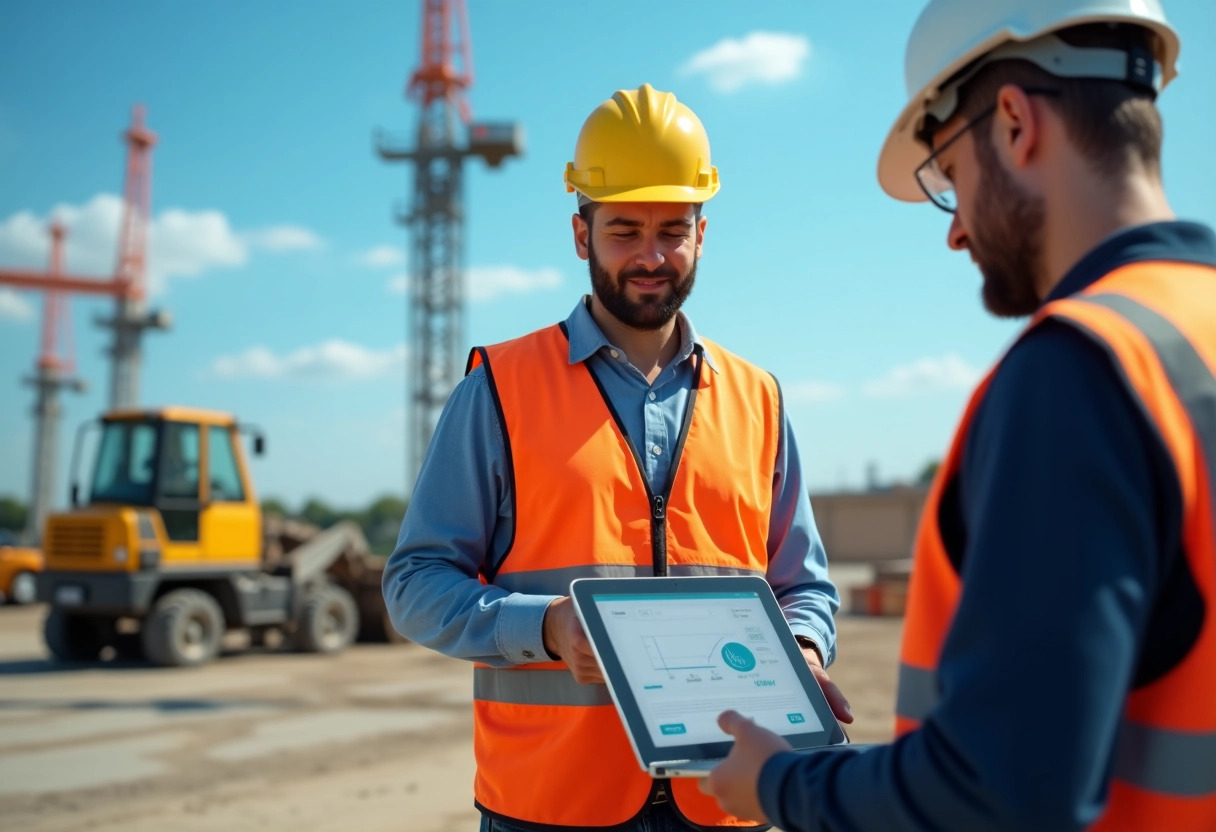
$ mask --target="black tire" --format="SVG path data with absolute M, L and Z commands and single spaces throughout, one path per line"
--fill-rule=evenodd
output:
M 346 649 L 354 640 L 359 628 L 359 614 L 354 599 L 345 589 L 332 584 L 320 586 L 310 591 L 305 600 L 296 631 L 296 643 L 299 649 L 305 652 L 332 654 Z
M 84 662 L 97 661 L 103 648 L 109 644 L 111 625 L 110 620 L 70 613 L 53 607 L 47 615 L 44 625 L 44 640 L 54 660 L 65 662 Z
M 224 615 L 218 603 L 210 594 L 198 589 L 179 589 L 167 593 L 158 600 L 142 626 L 142 643 L 145 656 L 154 665 L 180 667 L 197 666 L 210 662 L 218 653 L 225 626 Z
M 37 600 L 37 587 L 35 575 L 29 571 L 20 571 L 13 576 L 8 597 L 9 602 L 18 605 L 27 605 L 33 603 Z

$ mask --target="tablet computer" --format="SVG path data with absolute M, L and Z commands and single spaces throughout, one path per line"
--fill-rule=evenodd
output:
M 848 743 L 810 669 L 766 580 L 752 576 L 713 576 L 709 577 L 587 578 L 574 580 L 570 586 L 574 604 L 641 767 L 655 777 L 705 776 L 729 752 L 733 739 L 718 728 L 719 713 L 732 708 L 782 736 L 798 751 Z

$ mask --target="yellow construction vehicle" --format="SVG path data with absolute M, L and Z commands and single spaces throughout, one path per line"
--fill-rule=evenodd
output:
M 154 664 L 172 666 L 202 665 L 216 656 L 226 630 L 247 629 L 253 644 L 263 643 L 269 630 L 277 630 L 299 650 L 328 653 L 344 650 L 359 633 L 384 636 L 384 614 L 378 586 L 383 563 L 371 555 L 359 526 L 343 522 L 325 530 L 263 520 L 243 450 L 242 433 L 251 434 L 254 452 L 260 455 L 266 446 L 261 432 L 241 425 L 230 414 L 180 407 L 114 412 L 82 427 L 72 459 L 71 511 L 48 516 L 43 537 L 45 568 L 38 576 L 38 598 L 50 604 L 43 634 L 53 658 L 65 661 L 94 661 L 109 647 L 124 659 L 141 655 Z M 82 497 L 76 473 L 87 428 L 101 426 L 87 497 Z
M 36 548 L 21 546 L 15 534 L 5 529 L 0 529 L 0 602 L 16 604 L 30 604 L 36 599 L 36 574 L 43 569 L 43 558 L 41 552 Z

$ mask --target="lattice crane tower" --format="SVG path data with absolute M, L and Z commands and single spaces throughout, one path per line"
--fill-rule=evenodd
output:
M 442 408 L 463 370 L 465 361 L 463 331 L 464 301 L 462 169 L 465 158 L 478 156 L 495 168 L 507 157 L 522 154 L 523 132 L 517 123 L 473 123 L 465 94 L 473 82 L 470 36 L 464 0 L 423 0 L 421 63 L 410 78 L 405 95 L 421 104 L 415 141 L 396 141 L 377 132 L 376 149 L 384 161 L 412 161 L 414 169 L 413 193 L 408 211 L 398 207 L 396 220 L 411 229 L 408 305 L 411 357 L 407 401 L 410 423 L 406 451 L 407 489 L 412 487 Z

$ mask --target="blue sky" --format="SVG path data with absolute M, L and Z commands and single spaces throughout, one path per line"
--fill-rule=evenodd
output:
M 139 101 L 160 141 L 153 158 L 153 306 L 171 310 L 174 329 L 147 337 L 142 402 L 187 404 L 231 411 L 267 431 L 269 452 L 254 467 L 259 493 L 297 502 L 313 494 L 348 508 L 405 488 L 406 302 L 400 291 L 407 231 L 391 222 L 392 206 L 409 194 L 409 169 L 380 162 L 371 149 L 374 128 L 413 133 L 418 110 L 401 92 L 419 57 L 418 0 L 91 3 L 0 0 L 0 266 L 44 266 L 46 221 L 54 211 L 69 222 L 68 270 L 97 276 L 111 271 L 125 151 L 118 137 Z M 928 206 L 897 204 L 880 192 L 874 174 L 878 149 L 903 100 L 902 55 L 920 2 L 617 3 L 605 8 L 579 3 L 469 1 L 476 83 L 469 97 L 475 118 L 519 120 L 526 130 L 526 155 L 493 172 L 474 161 L 466 173 L 467 259 L 473 283 L 465 330 L 470 343 L 493 343 L 564 318 L 588 284 L 585 265 L 574 256 L 562 172 L 584 117 L 615 90 L 648 82 L 691 105 L 708 129 L 723 190 L 705 209 L 710 221 L 695 293 L 686 308 L 701 332 L 775 373 L 783 384 L 811 486 L 817 490 L 861 487 L 871 463 L 884 480 L 909 478 L 946 446 L 970 386 L 1018 330 L 981 310 L 975 268 L 944 245 L 948 217 Z M 1216 5 L 1208 0 L 1173 0 L 1166 10 L 1183 37 L 1182 74 L 1159 101 L 1166 122 L 1165 180 L 1177 214 L 1216 225 Z M 0 290 L 0 494 L 28 495 L 33 391 L 20 385 L 37 355 L 41 296 Z M 91 386 L 86 395 L 64 394 L 63 465 L 76 427 L 106 405 L 105 335 L 91 323 L 108 303 L 77 297 L 71 301 L 78 372 Z

